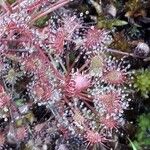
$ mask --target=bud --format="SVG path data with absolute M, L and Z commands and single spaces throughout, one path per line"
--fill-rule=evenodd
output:
M 136 48 L 135 47 L 134 53 L 136 56 L 143 57 L 147 57 L 150 51 L 150 50 L 149 46 L 145 43 L 141 42 L 139 42 Z

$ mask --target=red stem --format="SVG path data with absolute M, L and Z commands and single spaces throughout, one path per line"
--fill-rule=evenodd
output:
M 32 17 L 30 22 L 28 23 L 31 25 L 38 19 L 50 13 L 51 12 L 52 12 L 57 9 L 69 3 L 71 0 L 59 0 L 58 2 L 52 5 L 48 8 L 47 9 L 46 11 L 42 11 L 40 12 L 36 15 Z

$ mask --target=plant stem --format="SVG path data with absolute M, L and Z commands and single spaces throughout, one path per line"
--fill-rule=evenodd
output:
M 122 55 L 136 57 L 134 58 L 139 58 L 143 59 L 143 57 L 138 56 L 133 53 L 123 52 L 118 50 L 112 49 L 108 48 L 110 49 L 107 49 L 108 52 L 115 53 Z
M 132 53 L 124 52 L 113 49 L 109 49 L 111 48 L 107 49 L 108 52 L 117 53 L 118 54 L 130 56 L 134 57 L 136 56 Z
M 31 25 L 37 20 L 42 17 L 48 14 L 61 7 L 69 3 L 71 0 L 59 0 L 58 2 L 50 6 L 46 11 L 42 11 L 38 13 L 38 14 L 32 17 L 30 22 L 28 23 Z

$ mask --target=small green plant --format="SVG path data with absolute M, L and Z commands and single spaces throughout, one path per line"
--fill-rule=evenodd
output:
M 129 137 L 128 139 L 130 143 L 130 147 L 131 146 L 133 150 L 138 150 L 136 146 L 130 139 Z
M 143 97 L 148 98 L 148 95 L 150 91 L 150 69 L 144 70 L 142 69 L 138 71 L 135 75 L 135 79 L 134 86 L 137 90 L 141 92 L 142 96 L 145 96 Z
M 134 146 L 137 150 L 143 150 L 148 148 L 149 146 L 150 148 L 150 112 L 149 114 L 145 114 L 141 115 L 138 119 L 138 127 L 137 132 L 135 138 L 136 138 L 131 145 L 133 148 L 133 144 Z

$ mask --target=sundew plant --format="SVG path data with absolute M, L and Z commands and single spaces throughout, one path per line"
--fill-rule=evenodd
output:
M 109 46 L 113 41 L 112 30 L 96 27 L 96 20 L 90 16 L 88 11 L 84 12 L 79 12 L 78 10 L 68 7 L 79 1 L 75 0 L 15 0 L 12 4 L 8 1 L 2 0 L 0 2 L 1 7 L 0 18 L 0 111 L 0 145 L 1 149 L 8 149 L 45 150 L 49 149 L 62 150 L 91 150 L 95 148 L 99 149 L 114 149 L 117 137 L 122 136 L 122 132 L 126 123 L 124 115 L 124 110 L 130 109 L 129 105 L 132 98 L 130 94 L 130 89 L 132 89 L 132 78 L 133 72 L 130 65 L 124 57 L 118 59 L 111 55 Z M 41 27 L 38 23 L 38 21 L 44 21 Z

